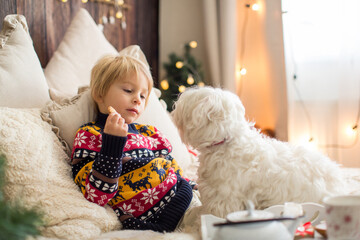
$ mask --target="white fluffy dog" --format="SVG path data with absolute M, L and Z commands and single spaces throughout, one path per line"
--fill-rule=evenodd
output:
M 344 186 L 339 166 L 324 155 L 300 146 L 293 146 L 287 143 L 266 137 L 253 127 L 253 123 L 248 122 L 245 118 L 245 109 L 237 95 L 218 88 L 205 87 L 203 88 L 191 88 L 181 94 L 175 105 L 172 115 L 184 143 L 192 146 L 200 152 L 199 158 L 198 181 L 202 205 L 200 214 L 210 213 L 219 217 L 225 217 L 228 213 L 244 209 L 246 200 L 252 200 L 257 209 L 261 209 L 286 202 L 321 202 L 324 196 L 342 194 Z

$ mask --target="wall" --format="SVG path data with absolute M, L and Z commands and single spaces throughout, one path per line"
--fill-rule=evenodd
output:
M 160 35 L 159 40 L 160 47 L 159 48 L 160 55 L 159 62 L 159 73 L 161 78 L 165 78 L 165 72 L 162 66 L 163 62 L 168 62 L 168 55 L 173 52 L 177 53 L 179 55 L 183 55 L 183 48 L 184 44 L 194 40 L 198 42 L 197 48 L 193 49 L 192 52 L 196 59 L 202 63 L 205 79 L 208 75 L 208 69 L 205 63 L 206 56 L 204 40 L 202 0 L 160 0 L 160 8 L 159 31 Z

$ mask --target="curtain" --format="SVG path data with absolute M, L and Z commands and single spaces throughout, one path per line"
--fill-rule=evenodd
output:
M 236 50 L 236 41 L 237 37 L 236 28 L 236 0 L 203 0 L 205 42 L 207 51 L 209 68 L 211 74 L 210 79 L 213 86 L 223 88 L 234 92 L 236 91 L 235 72 Z
M 289 140 L 292 142 L 305 144 L 310 147 L 318 149 L 343 165 L 349 167 L 360 167 L 360 145 L 358 141 L 359 133 L 359 110 L 360 88 L 360 20 L 360 1 L 356 0 L 283 0 L 283 15 L 285 50 L 286 72 L 288 87 L 289 119 Z
M 215 87 L 221 87 L 233 91 L 241 98 L 246 110 L 246 117 L 260 128 L 274 130 L 277 138 L 281 140 L 287 140 L 287 103 L 285 69 L 284 60 L 283 34 L 281 12 L 281 0 L 260 0 L 256 1 L 248 0 L 203 0 L 205 37 L 207 49 L 208 61 L 212 83 Z M 257 12 L 247 6 L 256 2 L 261 6 Z M 240 76 L 239 71 L 241 66 L 245 66 L 248 71 L 245 76 Z

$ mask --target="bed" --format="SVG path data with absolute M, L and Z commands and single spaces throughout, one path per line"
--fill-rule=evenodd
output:
M 72 179 L 69 156 L 76 129 L 82 124 L 94 119 L 95 115 L 94 105 L 87 88 L 90 77 L 90 69 L 98 58 L 106 54 L 116 54 L 117 50 L 107 40 L 86 9 L 80 9 L 75 15 L 57 49 L 43 69 L 34 48 L 31 36 L 29 35 L 27 20 L 21 15 L 9 15 L 5 17 L 0 37 L 0 152 L 6 155 L 8 166 L 6 173 L 5 197 L 11 201 L 19 200 L 28 207 L 36 207 L 45 214 L 46 225 L 41 228 L 41 239 L 183 239 L 200 239 L 200 235 L 179 232 L 162 234 L 150 231 L 139 231 L 121 230 L 121 226 L 114 212 L 109 208 L 104 208 L 89 202 L 84 198 Z M 163 103 L 159 99 L 160 91 L 155 88 L 151 93 L 148 106 L 138 122 L 157 126 L 168 137 L 174 148 L 173 155 L 183 169 L 186 176 L 196 180 L 197 163 L 195 158 L 181 141 L 178 133 Z M 354 193 L 360 190 L 360 169 L 343 169 L 352 188 L 349 192 Z

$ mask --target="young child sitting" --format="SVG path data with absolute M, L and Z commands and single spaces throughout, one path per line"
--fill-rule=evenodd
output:
M 72 168 L 74 180 L 81 190 L 85 198 L 101 206 L 108 204 L 113 208 L 125 229 L 149 229 L 161 232 L 174 230 L 187 209 L 192 199 L 192 182 L 182 177 L 182 171 L 175 160 L 171 156 L 172 147 L 169 141 L 160 133 L 156 127 L 134 123 L 144 110 L 146 105 L 153 85 L 153 81 L 147 61 L 139 46 L 130 46 L 121 51 L 118 56 L 106 56 L 99 60 L 92 70 L 90 87 L 92 96 L 98 107 L 98 115 L 96 120 L 80 127 L 76 134 L 72 152 Z

